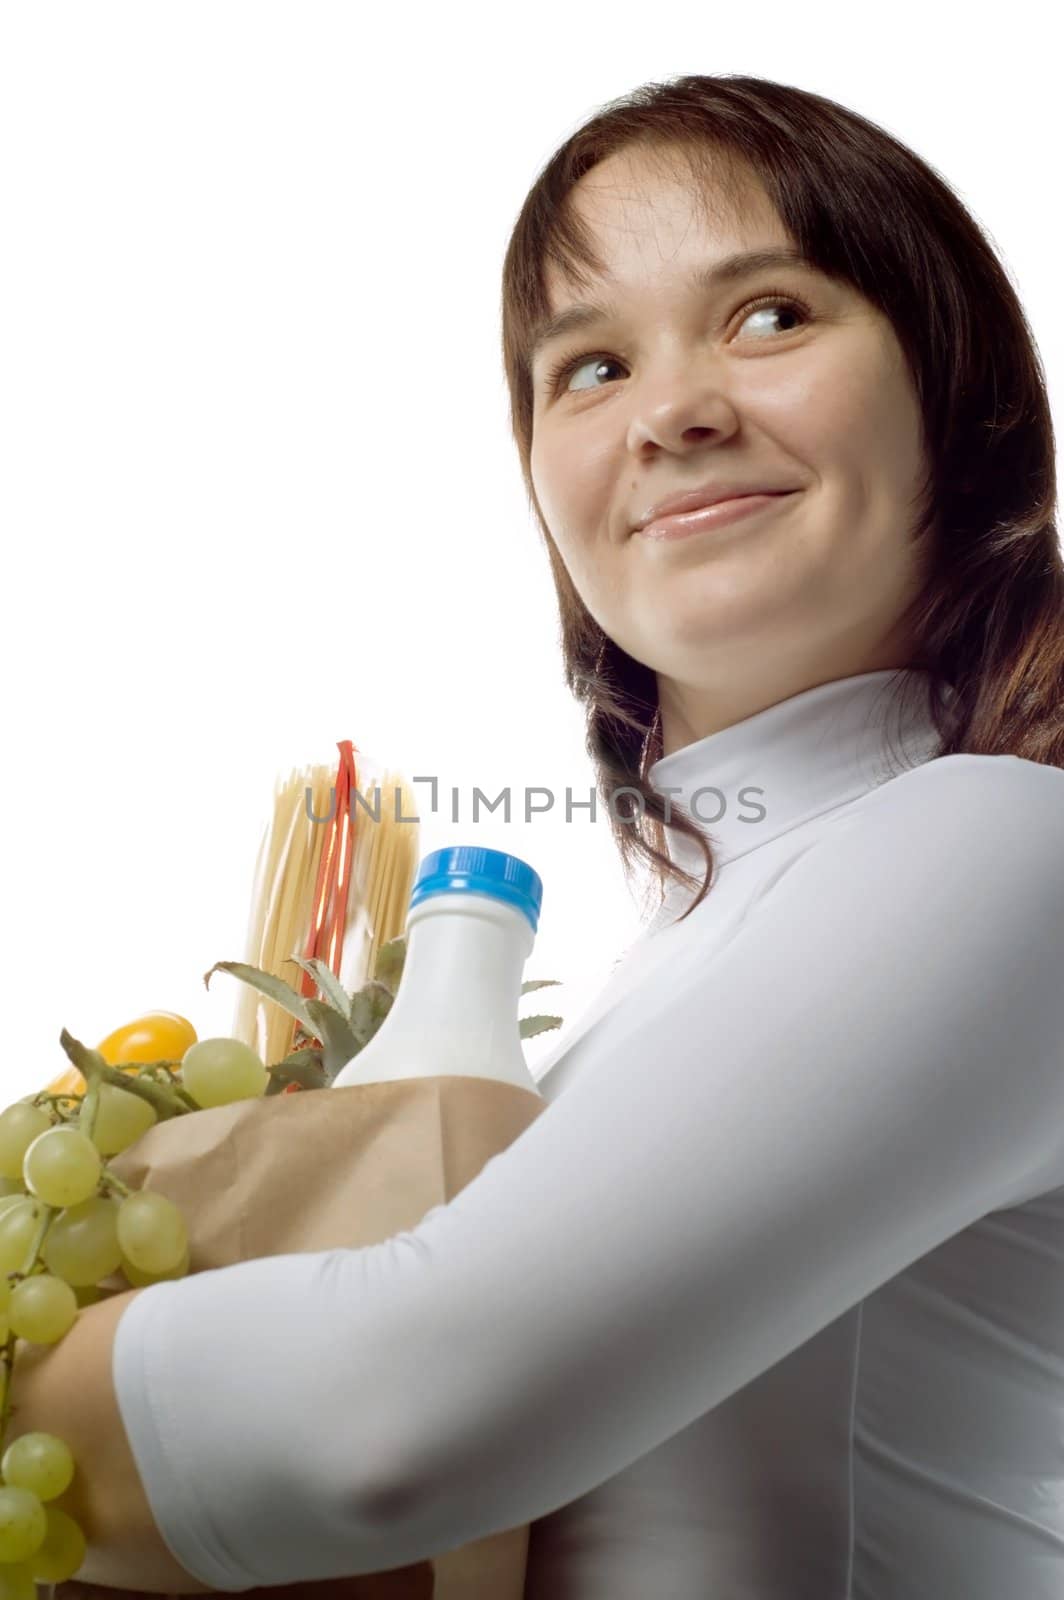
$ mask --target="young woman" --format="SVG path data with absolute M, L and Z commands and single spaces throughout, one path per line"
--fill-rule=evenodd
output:
M 828 99 L 753 77 L 681 77 L 607 106 L 552 156 L 522 207 L 504 263 L 503 336 L 514 436 L 559 593 L 567 682 L 587 706 L 588 743 L 602 786 L 625 867 L 649 862 L 663 891 L 656 914 L 541 1077 L 547 1110 L 461 1194 L 411 1233 L 371 1249 L 254 1261 L 140 1291 L 117 1321 L 112 1367 L 129 1469 L 180 1572 L 221 1590 L 384 1571 L 531 1521 L 528 1600 L 831 1600 L 1058 1596 L 1064 1579 L 1064 571 L 1054 523 L 1054 442 L 1039 357 L 1005 270 L 947 184 L 885 132 Z M 724 509 L 669 522 L 677 497 Z

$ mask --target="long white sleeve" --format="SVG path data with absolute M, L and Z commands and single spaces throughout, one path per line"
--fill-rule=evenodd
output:
M 713 939 L 713 896 L 670 937 L 670 959 L 616 1002 L 583 1038 L 576 1081 L 457 1197 L 413 1229 L 375 1247 L 259 1260 L 152 1287 L 133 1301 L 118 1327 L 113 1366 L 119 1405 L 158 1525 L 175 1558 L 199 1580 L 223 1591 L 366 1573 L 406 1564 L 547 1514 L 594 1489 L 719 1405 L 919 1259 L 984 1216 L 1064 1184 L 1064 772 L 1008 757 L 954 756 L 931 762 L 786 836 L 783 848 L 746 859 L 740 912 L 723 943 Z

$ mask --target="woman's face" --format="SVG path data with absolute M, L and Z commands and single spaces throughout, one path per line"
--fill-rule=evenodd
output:
M 898 617 L 920 584 L 910 533 L 922 463 L 920 411 L 899 344 L 887 319 L 855 290 L 801 264 L 765 268 L 706 288 L 687 280 L 735 253 L 793 247 L 762 188 L 751 178 L 738 215 L 705 223 L 696 215 L 682 168 L 668 181 L 633 151 L 604 160 L 578 183 L 572 199 L 611 271 L 590 297 L 573 288 L 551 263 L 546 281 L 554 313 L 588 298 L 611 301 L 615 314 L 550 341 L 534 355 L 533 484 L 544 518 L 577 591 L 604 633 L 657 674 L 665 753 L 824 681 L 908 663 L 909 641 L 898 636 Z M 728 525 L 675 540 L 651 539 L 632 527 L 656 501 L 707 485 L 764 485 L 795 491 Z M 580 357 L 551 391 L 548 370 L 570 352 Z

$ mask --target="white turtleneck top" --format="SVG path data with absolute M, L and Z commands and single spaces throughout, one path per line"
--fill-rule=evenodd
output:
M 650 781 L 695 811 L 716 849 L 712 891 L 682 924 L 683 892 L 639 934 L 592 1007 L 560 1039 L 538 1082 L 549 1106 L 452 1201 L 408 1231 L 370 1248 L 275 1256 L 152 1286 L 132 1301 L 117 1327 L 113 1367 L 119 1407 L 159 1530 L 178 1562 L 202 1583 L 227 1591 L 374 1572 L 418 1561 L 500 1530 L 531 1523 L 527 1600 L 1060 1600 L 1064 1580 L 1064 771 L 1010 756 L 938 756 L 922 672 L 871 672 L 810 689 L 659 760 Z M 902 710 L 894 688 L 918 691 L 916 709 Z M 672 839 L 673 859 L 697 861 L 686 842 Z

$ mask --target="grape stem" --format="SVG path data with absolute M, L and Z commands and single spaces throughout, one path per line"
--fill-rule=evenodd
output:
M 3 1374 L 3 1398 L 0 1407 L 0 1456 L 5 1448 L 6 1433 L 9 1421 L 18 1408 L 11 1404 L 11 1394 L 15 1349 L 17 1336 L 10 1331 L 4 1345 L 2 1360 Z
M 114 1173 L 105 1166 L 101 1171 L 100 1184 L 107 1189 L 113 1190 L 125 1197 L 134 1192 Z
M 132 1093 L 145 1100 L 155 1109 L 159 1120 L 165 1120 L 199 1108 L 183 1089 L 168 1086 L 145 1077 L 120 1071 L 108 1065 L 97 1051 L 89 1049 L 64 1028 L 60 1036 L 60 1041 L 67 1055 L 82 1074 L 91 1091 L 97 1082 L 107 1083 Z

